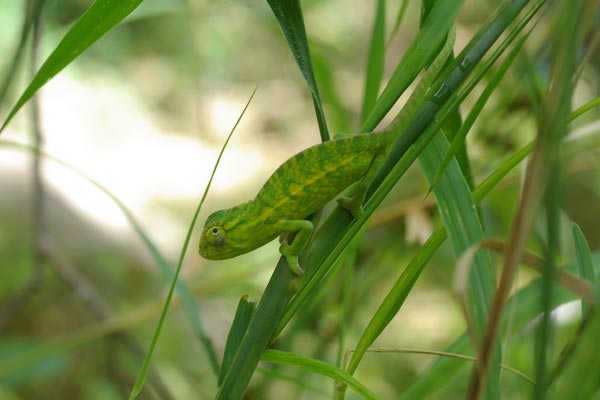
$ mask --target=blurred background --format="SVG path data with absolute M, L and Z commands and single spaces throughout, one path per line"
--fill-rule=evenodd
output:
M 44 150 L 100 183 L 129 209 L 152 241 L 174 267 L 195 208 L 205 188 L 220 148 L 255 87 L 257 92 L 222 159 L 184 261 L 181 278 L 193 294 L 200 319 L 219 359 L 240 296 L 258 299 L 278 258 L 277 242 L 232 260 L 206 261 L 197 254 L 198 234 L 208 213 L 251 199 L 275 168 L 288 157 L 320 140 L 310 94 L 266 1 L 222 1 L 146 0 L 137 10 L 46 85 L 38 96 L 40 128 Z M 35 184 L 33 157 L 25 150 L 0 146 L 0 362 L 0 393 L 0 399 L 120 399 L 130 391 L 159 316 L 169 282 L 122 211 L 109 196 L 76 173 L 50 160 L 42 160 L 42 193 Z M 366 55 L 374 9 L 374 2 L 302 0 L 312 54 L 331 132 L 355 132 L 358 127 Z M 390 271 L 399 271 L 440 223 L 420 170 L 414 166 L 390 196 L 388 203 L 375 217 L 359 248 L 352 304 L 358 304 L 346 341 L 351 344 L 382 297 L 375 288 L 388 288 Z M 447 246 L 436 255 L 392 325 L 377 342 L 380 347 L 442 349 L 466 328 L 451 291 L 454 257 Z M 174 301 L 153 360 L 150 384 L 143 398 L 212 398 L 217 384 L 208 353 L 182 311 L 180 301 Z M 535 125 L 527 98 L 514 72 L 483 113 L 469 141 L 476 181 L 486 176 L 501 158 L 534 138 Z M 590 150 L 582 155 L 566 183 L 565 215 L 581 224 L 593 250 L 599 248 L 597 147 L 586 144 Z M 341 283 L 332 282 L 293 341 L 295 352 L 317 354 L 331 363 L 336 353 Z M 375 354 L 368 356 L 356 377 L 370 382 L 382 395 L 396 393 L 429 364 L 431 355 Z M 91 3 L 83 0 L 48 1 L 44 9 L 38 59 L 42 62 Z M 505 236 L 516 205 L 519 177 L 514 175 L 489 197 L 482 208 L 488 236 Z M 0 72 L 6 74 L 19 40 L 26 2 L 0 1 Z M 494 2 L 468 0 L 458 21 L 456 46 L 459 51 L 495 8 Z M 403 24 L 388 46 L 388 77 L 418 28 L 419 4 L 410 2 Z M 1 139 L 32 144 L 32 109 L 27 105 L 1 135 Z M 0 109 L 3 120 L 31 77 L 29 52 Z M 260 373 L 248 398 L 279 398 L 290 389 L 283 383 L 268 384 Z M 585 74 L 581 103 L 598 91 L 598 63 Z M 512 353 L 512 366 L 526 366 L 528 353 L 517 351 L 532 344 L 525 338 Z M 389 4 L 389 32 L 393 27 L 398 4 Z M 447 390 L 439 398 L 462 392 L 465 381 Z M 330 381 L 313 376 L 316 383 L 329 393 Z M 572 253 L 569 240 L 565 240 L 565 261 Z M 571 329 L 568 308 L 564 315 L 565 330 Z M 526 271 L 519 277 L 521 285 L 531 277 Z M 509 375 L 510 384 L 525 385 Z

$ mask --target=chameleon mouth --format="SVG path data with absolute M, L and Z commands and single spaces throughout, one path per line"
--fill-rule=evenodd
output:
M 230 247 L 225 246 L 221 247 L 216 247 L 204 242 L 201 242 L 199 248 L 199 253 L 203 258 L 211 260 L 219 260 L 231 258 L 240 253 L 235 253 L 235 249 Z

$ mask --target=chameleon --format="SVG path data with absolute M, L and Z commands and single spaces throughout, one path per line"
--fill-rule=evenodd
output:
M 282 239 L 279 251 L 285 257 L 292 271 L 298 275 L 303 273 L 298 261 L 298 256 L 308 243 L 313 230 L 313 223 L 304 219 L 321 208 L 354 182 L 359 182 L 352 197 L 340 197 L 337 203 L 351 212 L 355 219 L 359 219 L 363 212 L 362 206 L 368 186 L 374 178 L 390 147 L 396 136 L 391 130 L 343 137 L 309 147 L 287 160 L 271 175 L 253 200 L 228 209 L 216 211 L 207 218 L 200 241 L 199 248 L 200 255 L 207 259 L 216 260 L 232 258 L 258 248 L 281 235 Z M 292 243 L 287 243 L 285 237 L 295 233 Z
M 342 196 L 337 199 L 339 205 L 348 210 L 356 220 L 363 214 L 363 204 L 367 190 L 387 156 L 405 124 L 406 114 L 413 110 L 406 106 L 388 127 L 380 131 L 352 135 L 344 134 L 339 138 L 312 146 L 296 154 L 283 163 L 267 180 L 254 199 L 231 208 L 214 212 L 206 220 L 199 244 L 199 252 L 202 257 L 212 260 L 229 259 L 249 252 L 264 245 L 280 236 L 279 252 L 285 257 L 292 272 L 299 276 L 303 272 L 297 258 L 307 245 L 314 228 L 312 222 L 305 219 L 320 209 L 352 184 L 358 182 L 351 197 Z M 426 72 L 406 105 L 414 105 L 446 62 L 452 49 L 454 30 L 450 31 L 444 47 Z

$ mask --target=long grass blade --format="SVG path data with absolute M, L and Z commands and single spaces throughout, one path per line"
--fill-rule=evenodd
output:
M 441 217 L 447 230 L 454 253 L 458 257 L 470 247 L 484 239 L 484 234 L 468 184 L 457 163 L 454 159 L 448 166 L 439 183 L 439 187 L 433 189 L 439 208 Z M 475 255 L 468 279 L 468 304 L 474 325 L 472 328 L 479 341 L 484 330 L 495 289 L 495 276 L 489 252 L 478 250 Z M 429 180 L 433 179 L 443 157 L 449 147 L 443 135 L 437 134 L 419 158 L 424 171 Z M 498 386 L 500 358 L 499 348 L 491 364 L 488 386 L 487 398 L 499 398 L 499 386 Z
M 273 350 L 266 350 L 261 359 L 266 362 L 275 363 L 295 367 L 329 377 L 341 382 L 350 387 L 367 399 L 380 399 L 373 392 L 355 378 L 345 372 L 341 369 L 321 361 L 306 357 L 298 354 Z
M 386 0 L 378 0 L 376 4 L 375 20 L 374 20 L 369 49 L 367 56 L 367 66 L 365 76 L 365 91 L 363 97 L 363 102 L 361 114 L 361 124 L 364 123 L 368 115 L 372 110 L 376 102 L 383 75 L 385 60 L 385 36 Z
M 311 92 L 315 109 L 321 137 L 321 141 L 326 141 L 330 139 L 328 131 L 327 124 L 312 65 L 300 2 L 297 0 L 267 0 L 267 1 L 281 28 L 298 66 L 308 85 Z
M 220 152 L 212 172 L 205 190 L 191 221 L 181 250 L 177 267 L 161 314 L 150 345 L 148 351 L 140 369 L 130 395 L 129 399 L 135 399 L 140 392 L 143 386 L 153 354 L 165 320 L 183 262 L 191 237 L 198 216 L 206 198 L 219 163 L 227 145 L 232 136 L 249 106 L 257 89 L 254 89 L 245 106 L 229 134 Z

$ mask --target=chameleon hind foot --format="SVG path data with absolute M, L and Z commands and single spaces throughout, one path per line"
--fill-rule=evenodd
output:
M 291 270 L 295 275 L 299 276 L 303 275 L 304 271 L 299 264 L 298 259 L 298 257 L 288 257 L 286 258 Z
M 364 211 L 361 202 L 357 198 L 353 197 L 339 197 L 336 202 L 342 207 L 349 211 L 353 215 L 354 219 L 358 219 L 362 216 Z
M 291 270 L 295 275 L 302 275 L 303 271 L 298 262 L 298 257 L 306 247 L 313 230 L 313 225 L 310 221 L 304 220 L 281 220 L 279 223 L 280 232 L 283 232 L 280 237 L 281 244 L 279 250 L 282 256 L 285 256 Z M 292 240 L 291 244 L 288 240 Z
M 287 262 L 291 270 L 294 274 L 299 276 L 304 273 L 303 269 L 299 266 L 298 255 L 293 255 L 290 244 L 285 243 L 281 243 L 279 250 L 280 254 L 286 257 Z

